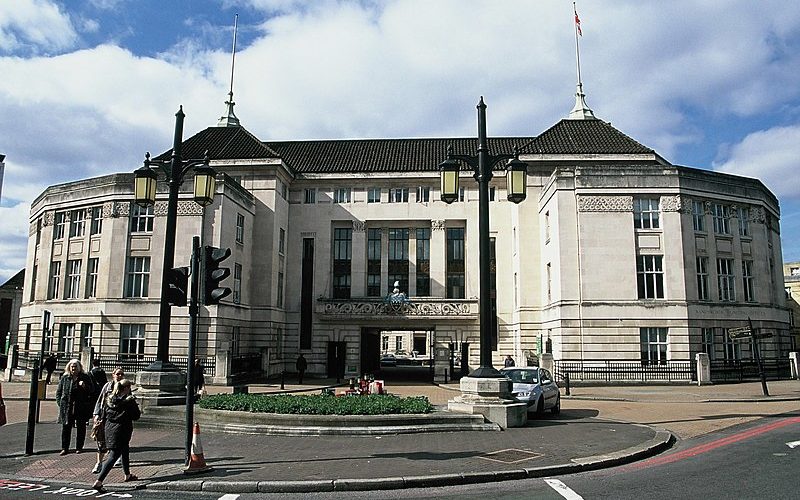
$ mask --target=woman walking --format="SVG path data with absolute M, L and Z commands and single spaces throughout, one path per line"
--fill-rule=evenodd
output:
M 103 482 L 117 459 L 121 456 L 123 472 L 125 476 L 124 482 L 135 481 L 139 478 L 130 473 L 129 460 L 129 445 L 133 430 L 133 421 L 138 420 L 141 413 L 134 397 L 131 393 L 131 382 L 125 378 L 115 383 L 112 393 L 107 398 L 105 406 L 105 443 L 109 452 L 100 472 L 99 478 L 93 485 L 94 490 L 103 491 Z
M 105 406 L 107 399 L 112 393 L 115 383 L 124 379 L 124 371 L 120 366 L 112 371 L 112 380 L 105 382 L 101 387 L 94 406 L 94 411 L 93 436 L 97 443 L 97 461 L 91 473 L 99 473 L 101 469 L 104 456 L 107 451 L 105 440 Z M 114 466 L 120 467 L 122 462 L 118 459 Z
M 92 404 L 91 397 L 94 391 L 92 379 L 83 371 L 81 363 L 76 359 L 72 359 L 66 364 L 65 371 L 60 380 L 56 393 L 56 401 L 59 407 L 58 422 L 62 424 L 61 445 L 61 455 L 66 455 L 69 451 L 72 427 L 76 427 L 76 440 L 75 445 L 76 453 L 81 453 L 84 447 L 87 425 L 92 413 Z

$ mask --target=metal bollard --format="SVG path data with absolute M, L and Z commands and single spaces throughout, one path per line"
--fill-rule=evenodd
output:
M 565 371 L 564 375 L 565 387 L 565 395 L 569 396 L 571 395 L 570 388 L 570 384 L 569 373 Z
M 282 370 L 281 373 L 281 387 L 280 385 L 281 390 L 284 390 L 285 388 L 285 370 Z

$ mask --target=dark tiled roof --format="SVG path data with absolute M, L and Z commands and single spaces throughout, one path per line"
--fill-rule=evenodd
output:
M 278 155 L 243 127 L 210 127 L 183 141 L 182 158 L 187 159 L 202 159 L 207 149 L 211 159 L 217 160 L 276 158 Z M 172 149 L 159 155 L 156 159 L 161 160 L 168 159 L 172 153 Z
M 0 285 L 0 289 L 7 290 L 22 289 L 24 282 L 25 270 L 23 269 L 9 279 L 4 284 Z
M 278 153 L 286 164 L 300 173 L 310 173 L 403 172 L 438 171 L 438 164 L 447 158 L 447 146 L 452 145 L 454 154 L 477 155 L 477 138 L 420 138 L 418 139 L 381 139 L 268 142 L 267 146 Z M 513 153 L 513 148 L 529 142 L 531 138 L 520 137 L 516 138 L 489 138 L 489 146 L 491 154 Z M 498 162 L 494 169 L 504 169 L 505 162 Z
M 644 146 L 612 126 L 608 123 L 601 120 L 577 120 L 563 119 L 538 136 L 531 145 L 525 148 L 524 152 L 546 154 L 654 154 L 653 150 Z

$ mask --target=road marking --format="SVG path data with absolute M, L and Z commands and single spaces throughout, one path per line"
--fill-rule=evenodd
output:
M 789 425 L 800 423 L 800 417 L 794 417 L 783 419 L 773 423 L 754 428 L 723 438 L 701 445 L 696 446 L 673 454 L 657 457 L 624 467 L 622 470 L 634 470 L 656 465 L 663 465 L 711 451 L 717 448 L 734 443 Z
M 800 440 L 796 441 L 786 443 L 786 445 L 792 449 L 793 449 L 796 447 L 800 447 Z
M 236 500 L 238 499 L 240 495 L 238 494 L 226 494 L 222 496 L 217 500 Z
M 583 500 L 583 497 L 578 494 L 559 480 L 555 479 L 545 479 L 544 481 L 552 488 L 563 497 L 568 500 Z

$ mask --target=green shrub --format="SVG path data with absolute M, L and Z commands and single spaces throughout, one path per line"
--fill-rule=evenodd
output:
M 200 408 L 234 411 L 244 411 L 258 413 L 294 414 L 315 415 L 377 415 L 430 413 L 434 408 L 424 396 L 403 398 L 391 395 L 343 396 L 321 395 L 301 395 L 281 394 L 275 395 L 253 394 L 217 394 L 202 398 L 199 402 Z

